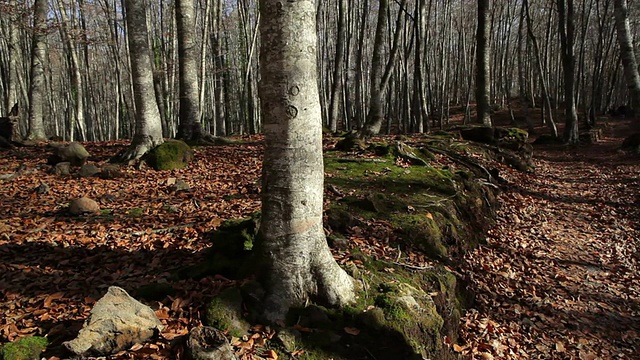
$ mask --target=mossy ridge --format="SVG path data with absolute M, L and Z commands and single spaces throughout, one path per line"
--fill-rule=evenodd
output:
M 42 352 L 48 345 L 48 341 L 46 338 L 37 336 L 30 336 L 28 337 L 24 337 L 20 339 L 4 345 L 0 347 L 0 359 L 7 360 L 35 360 L 39 359 Z
M 291 309 L 286 325 L 303 330 L 298 335 L 297 346 L 305 350 L 300 359 L 340 359 L 369 358 L 370 354 L 376 354 L 376 358 L 420 359 L 424 358 L 453 359 L 454 355 L 440 342 L 444 333 L 456 339 L 457 324 L 444 319 L 448 314 L 439 309 L 460 309 L 455 296 L 456 281 L 455 276 L 443 268 L 437 267 L 431 270 L 416 272 L 395 264 L 364 256 L 362 266 L 347 269 L 361 285 L 356 303 L 342 308 L 326 308 L 313 304 L 301 309 Z M 357 329 L 358 335 L 351 335 L 344 330 Z M 451 300 L 452 304 L 444 304 L 445 300 Z M 354 249 L 353 254 L 361 254 Z

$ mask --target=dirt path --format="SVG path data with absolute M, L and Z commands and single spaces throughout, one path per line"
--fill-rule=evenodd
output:
M 610 138 L 596 145 L 575 149 L 541 148 L 535 149 L 537 170 L 535 174 L 512 173 L 507 176 L 511 186 L 501 196 L 503 205 L 499 212 L 499 222 L 489 234 L 488 243 L 468 255 L 466 274 L 470 280 L 470 286 L 477 295 L 475 307 L 463 318 L 461 346 L 455 349 L 477 359 L 640 359 L 640 160 L 615 151 L 621 140 Z

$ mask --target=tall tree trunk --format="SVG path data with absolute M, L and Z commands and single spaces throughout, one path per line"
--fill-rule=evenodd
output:
M 18 15 L 17 0 L 11 0 L 9 3 L 12 9 L 9 19 L 8 57 L 9 61 L 7 75 L 5 107 L 7 111 L 12 108 L 14 104 L 18 103 L 19 95 L 18 87 L 19 81 L 18 75 L 21 57 L 20 44 L 20 38 L 18 28 Z
M 626 82 L 630 92 L 631 98 L 631 106 L 635 112 L 636 116 L 640 116 L 640 76 L 634 50 L 630 29 L 628 14 L 627 0 L 614 0 L 615 21 L 622 62 L 624 70 Z
M 31 71 L 31 80 L 29 94 L 29 128 L 27 138 L 33 140 L 42 140 L 46 139 L 43 116 L 43 110 L 45 99 L 45 79 L 44 64 L 47 60 L 46 46 L 47 38 L 47 26 L 48 0 L 35 0 L 34 7 L 34 24 L 32 40 Z
M 476 91 L 477 113 L 477 122 L 488 126 L 492 125 L 490 114 L 490 46 L 488 39 L 489 33 L 489 26 L 490 0 L 478 0 L 477 5 L 477 25 L 476 40 L 477 44 L 476 49 L 477 53 L 476 62 L 477 60 L 476 73 Z
M 197 57 L 197 45 L 195 37 L 195 17 L 193 0 L 176 0 L 176 15 L 178 42 L 179 80 L 179 126 L 177 138 L 189 141 L 200 139 L 203 131 L 200 122 L 198 84 Z
M 136 110 L 135 133 L 130 147 L 116 157 L 116 161 L 126 161 L 138 159 L 151 149 L 163 142 L 161 119 L 154 93 L 154 83 L 148 38 L 146 14 L 146 8 L 143 0 L 125 0 L 126 12 L 127 34 L 129 45 L 134 99 Z
M 326 242 L 322 224 L 323 192 L 323 163 L 321 129 L 322 124 L 317 81 L 315 5 L 313 0 L 303 0 L 292 2 L 284 2 L 277 0 L 260 0 L 262 50 L 260 56 L 261 81 L 259 90 L 266 142 L 265 156 L 263 166 L 263 183 L 261 232 L 262 241 L 258 250 L 265 262 L 262 280 L 266 290 L 263 313 L 265 319 L 273 321 L 284 319 L 289 309 L 295 306 L 303 306 L 310 297 L 321 299 L 330 305 L 345 305 L 355 299 L 353 281 L 338 265 L 333 258 Z
M 77 126 L 80 137 L 84 141 L 86 138 L 84 108 L 84 91 L 83 78 L 81 73 L 80 64 L 77 53 L 76 41 L 70 34 L 70 28 L 72 25 L 67 17 L 65 8 L 61 1 L 57 0 L 58 9 L 63 23 L 61 31 L 67 43 L 68 50 L 70 55 L 71 65 L 71 74 L 75 106 L 75 111 L 71 116 L 69 129 L 67 129 L 68 133 L 68 141 L 74 141 L 74 132 Z
M 402 0 L 398 16 L 390 55 L 386 65 L 382 57 L 383 49 L 388 23 L 389 0 L 379 0 L 379 5 L 371 68 L 371 89 L 369 101 L 369 107 L 366 122 L 361 130 L 359 134 L 359 138 L 367 138 L 380 132 L 384 117 L 384 97 L 385 91 L 388 85 L 398 51 L 400 35 L 402 33 L 401 20 L 405 6 L 407 0 Z
M 574 48 L 575 36 L 574 13 L 574 7 L 573 0 L 567 0 L 565 5 L 565 0 L 557 0 L 559 15 L 559 29 L 561 42 L 562 60 L 564 87 L 565 109 L 565 121 L 564 138 L 567 143 L 573 144 L 579 142 L 578 124 L 577 111 L 576 111 L 574 86 L 575 82 L 575 59 Z
M 523 0 L 523 5 L 522 3 L 526 18 L 528 35 L 532 43 L 537 71 L 539 76 L 542 93 L 545 112 L 544 116 L 544 120 L 553 137 L 557 137 L 558 133 L 556 125 L 553 119 L 551 102 L 550 99 L 547 86 L 547 82 L 544 75 L 544 71 L 542 63 L 541 55 L 537 40 L 533 32 L 533 26 L 530 13 L 528 0 Z
M 329 120 L 330 130 L 335 133 L 338 129 L 338 125 L 340 116 L 340 93 L 345 55 L 346 31 L 346 14 L 348 10 L 347 0 L 338 0 L 338 30 L 336 42 L 335 62 L 334 63 L 333 81 L 331 91 L 331 96 L 329 108 Z

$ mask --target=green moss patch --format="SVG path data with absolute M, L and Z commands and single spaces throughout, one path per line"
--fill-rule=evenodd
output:
M 193 160 L 193 150 L 185 142 L 177 140 L 169 140 L 151 150 L 145 156 L 145 160 L 150 166 L 156 170 L 170 170 L 184 168 Z
M 48 346 L 48 341 L 45 337 L 33 336 L 31 337 L 25 337 L 10 343 L 8 343 L 0 347 L 0 359 L 7 360 L 35 360 L 40 359 L 41 352 Z

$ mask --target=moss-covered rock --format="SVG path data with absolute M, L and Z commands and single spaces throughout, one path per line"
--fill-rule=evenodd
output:
M 239 288 L 230 288 L 225 290 L 212 300 L 207 307 L 205 318 L 207 325 L 211 326 L 223 331 L 227 331 L 232 336 L 241 337 L 247 333 L 251 326 L 245 319 L 242 311 L 243 307 L 243 299 Z
M 375 304 L 383 310 L 385 315 L 385 326 L 401 334 L 407 344 L 413 349 L 414 353 L 426 358 L 442 350 L 442 345 L 440 332 L 444 322 L 437 310 L 435 303 L 429 294 L 422 290 L 405 283 L 400 282 L 390 290 L 385 291 L 376 297 Z
M 48 342 L 47 338 L 36 336 L 25 337 L 10 343 L 8 343 L 0 347 L 0 359 L 7 360 L 36 360 L 40 359 L 40 355 L 47 346 Z
M 260 213 L 257 212 L 246 218 L 236 219 L 230 219 L 224 222 L 214 231 L 209 234 L 213 246 L 208 250 L 209 253 L 205 262 L 180 269 L 177 273 L 177 277 L 182 279 L 187 278 L 199 279 L 211 275 L 219 274 L 232 279 L 241 278 L 251 273 L 255 265 L 249 261 L 260 224 Z
M 184 168 L 193 160 L 193 150 L 185 142 L 178 140 L 169 140 L 154 148 L 145 155 L 145 160 L 150 166 L 156 170 L 170 170 Z

